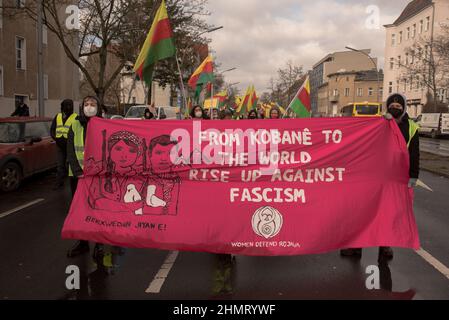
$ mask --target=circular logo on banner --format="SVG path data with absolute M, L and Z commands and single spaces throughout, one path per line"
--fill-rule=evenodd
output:
M 283 222 L 283 218 L 279 211 L 271 207 L 267 206 L 258 209 L 254 214 L 252 218 L 252 225 L 254 232 L 258 235 L 267 239 L 271 238 L 275 236 L 280 232 Z

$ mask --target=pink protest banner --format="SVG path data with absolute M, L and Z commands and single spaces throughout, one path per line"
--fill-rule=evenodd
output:
M 420 245 L 413 210 L 413 192 L 408 187 L 408 153 L 405 141 L 395 123 L 381 118 L 335 118 L 319 119 L 224 121 L 124 121 L 93 119 L 89 124 L 86 141 L 84 178 L 80 179 L 77 190 L 62 232 L 63 239 L 81 239 L 126 247 L 150 248 L 248 255 L 294 255 L 322 253 L 349 247 L 393 246 L 418 249 Z

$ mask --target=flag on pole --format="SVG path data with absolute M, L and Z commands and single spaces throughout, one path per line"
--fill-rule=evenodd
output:
M 155 16 L 153 23 L 142 48 L 140 53 L 134 66 L 134 70 L 139 80 L 144 80 L 147 85 L 151 85 L 155 63 L 160 60 L 175 56 L 176 50 L 174 43 L 173 36 L 165 4 L 165 0 L 163 0 Z
M 252 110 L 256 110 L 257 108 L 258 99 L 254 85 L 252 87 L 251 99 L 248 105 L 248 112 Z
M 203 88 L 203 85 L 207 83 L 212 83 L 214 79 L 213 68 L 213 59 L 211 55 L 209 55 L 196 70 L 192 75 L 188 83 L 189 86 L 194 90 L 196 90 L 195 95 L 197 100 Z
M 310 89 L 310 83 L 308 75 L 303 84 L 294 98 L 287 109 L 287 111 L 291 109 L 300 118 L 311 118 L 311 112 Z
M 250 105 L 253 92 L 251 91 L 253 90 L 252 86 L 249 86 L 243 99 L 241 99 L 240 103 L 236 111 L 236 116 L 241 117 L 239 116 L 245 115 L 249 112 L 250 108 L 249 107 Z

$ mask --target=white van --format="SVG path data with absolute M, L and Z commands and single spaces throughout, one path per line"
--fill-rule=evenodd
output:
M 449 113 L 424 113 L 418 117 L 417 122 L 420 127 L 420 134 L 426 135 L 430 135 L 434 139 L 440 136 L 445 135 L 449 135 Z

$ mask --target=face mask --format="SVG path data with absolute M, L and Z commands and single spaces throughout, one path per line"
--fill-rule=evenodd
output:
M 96 116 L 97 112 L 97 108 L 92 106 L 87 106 L 85 107 L 84 108 L 84 113 L 86 117 L 90 118 Z
M 200 112 L 195 112 L 195 117 L 198 118 L 202 118 L 202 112 L 198 111 Z
M 254 116 L 249 116 L 249 119 L 256 119 L 256 117 Z
M 399 119 L 402 116 L 403 112 L 402 110 L 394 108 L 389 108 L 388 111 L 395 119 Z

